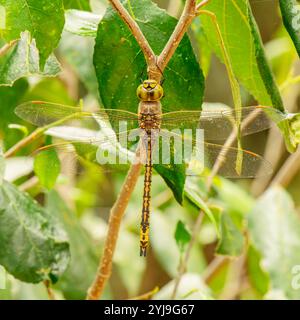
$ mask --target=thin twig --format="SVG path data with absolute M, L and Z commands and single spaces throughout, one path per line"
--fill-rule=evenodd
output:
M 130 300 L 149 300 L 159 291 L 159 287 L 155 287 L 154 289 L 149 292 L 146 293 L 136 297 L 129 299 Z
M 220 297 L 221 300 L 234 300 L 238 295 L 240 291 L 242 277 L 247 255 L 244 252 L 238 259 L 234 261 L 228 274 L 227 275 L 227 279 L 225 287 Z
M 4 154 L 4 157 L 7 158 L 12 156 L 17 152 L 38 138 L 42 136 L 45 130 L 38 128 L 29 135 L 23 139 L 21 140 L 11 148 Z
M 179 271 L 176 279 L 175 282 L 174 288 L 171 296 L 171 300 L 176 298 L 177 291 L 182 277 L 186 271 L 187 263 L 188 262 L 190 257 L 191 251 L 198 236 L 202 222 L 204 217 L 204 213 L 201 211 L 197 219 L 193 229 L 191 241 L 190 241 L 184 257 L 179 265 Z
M 27 191 L 32 188 L 36 186 L 37 184 L 38 186 L 39 181 L 37 177 L 35 176 L 32 177 L 28 180 L 27 180 L 22 184 L 19 186 L 19 190 L 24 192 Z
M 4 56 L 18 41 L 19 40 L 14 40 L 6 44 L 1 48 L 0 49 L 0 57 Z
M 210 263 L 205 270 L 202 275 L 203 280 L 208 284 L 213 280 L 215 276 L 223 267 L 223 266 L 227 264 L 229 260 L 229 258 L 224 256 L 216 256 Z
M 280 185 L 283 187 L 287 187 L 292 180 L 299 171 L 300 169 L 300 149 L 298 149 L 296 153 L 292 154 L 286 161 L 279 171 L 273 179 L 270 185 L 271 187 L 276 185 Z
M 204 0 L 198 4 L 196 8 L 197 12 L 198 11 L 210 2 L 212 1 L 210 0 Z
M 131 167 L 127 176 L 125 182 L 119 195 L 117 200 L 111 210 L 110 215 L 108 226 L 108 230 L 104 247 L 103 255 L 95 278 L 93 283 L 88 291 L 87 300 L 98 300 L 101 296 L 104 290 L 105 285 L 111 274 L 113 256 L 115 251 L 117 241 L 119 233 L 120 225 L 131 196 L 138 179 L 140 175 L 140 171 L 142 167 L 142 162 L 138 159 Z M 138 150 L 136 157 L 139 158 L 139 152 Z
M 154 52 L 150 46 L 146 38 L 142 32 L 140 28 L 134 19 L 124 7 L 119 0 L 108 0 L 118 13 L 121 18 L 128 26 L 143 52 L 147 63 L 148 69 L 149 77 L 154 79 L 158 76 L 159 72 L 157 69 L 156 60 L 156 56 Z
M 44 283 L 47 293 L 49 300 L 56 300 L 54 293 L 51 287 L 51 284 L 49 280 L 45 280 Z
M 165 68 L 168 64 L 180 43 L 182 39 L 196 15 L 196 0 L 186 0 L 185 6 L 183 12 L 175 29 L 165 47 L 159 56 L 157 60 L 157 65 L 160 71 L 163 72 Z

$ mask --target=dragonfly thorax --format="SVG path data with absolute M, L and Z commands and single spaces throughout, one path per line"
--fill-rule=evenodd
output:
M 139 116 L 139 127 L 143 130 L 149 131 L 150 130 L 159 130 L 160 128 L 161 120 L 159 115 L 158 114 L 140 113 Z
M 154 80 L 145 80 L 142 85 L 139 86 L 137 90 L 137 94 L 138 98 L 142 101 L 158 101 L 163 97 L 164 93 L 162 86 L 156 81 Z

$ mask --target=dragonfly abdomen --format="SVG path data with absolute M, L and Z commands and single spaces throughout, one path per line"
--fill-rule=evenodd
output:
M 140 256 L 146 256 L 149 240 L 150 217 L 151 190 L 152 176 L 152 140 L 151 135 L 147 135 L 147 157 L 145 165 L 144 188 L 143 201 L 142 218 L 140 232 Z

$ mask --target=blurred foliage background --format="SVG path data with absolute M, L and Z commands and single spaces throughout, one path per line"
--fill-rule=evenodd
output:
M 300 161 L 299 151 L 291 155 L 287 150 L 281 134 L 275 126 L 269 130 L 243 139 L 244 148 L 263 155 L 274 167 L 273 175 L 255 179 L 234 181 L 217 178 L 214 184 L 213 193 L 207 204 L 217 222 L 221 236 L 220 240 L 212 221 L 206 215 L 191 254 L 186 271 L 180 283 L 177 299 L 300 299 L 299 267 L 300 263 L 300 223 L 299 219 Z M 45 142 L 38 140 L 24 148 L 15 156 L 7 159 L 4 178 L 37 200 L 51 216 L 56 218 L 66 231 L 71 253 L 71 259 L 67 269 L 53 286 L 55 296 L 59 299 L 84 299 L 88 288 L 94 278 L 106 233 L 109 214 L 124 180 L 126 172 L 105 171 L 94 164 L 81 160 L 78 165 L 72 157 L 61 161 L 60 174 L 54 188 L 47 190 L 33 172 L 33 160 L 30 154 Z M 146 259 L 139 258 L 139 227 L 142 199 L 143 176 L 142 175 L 132 196 L 124 218 L 114 260 L 112 276 L 103 298 L 112 299 L 128 299 L 159 288 L 152 298 L 161 299 L 170 297 L 183 253 L 176 243 L 175 232 L 180 220 L 190 233 L 199 212 L 197 201 L 204 192 L 203 181 L 198 181 L 195 199 L 191 201 L 186 198 L 182 207 L 175 200 L 172 192 L 158 174 L 153 177 L 151 228 L 151 248 Z M 55 54 L 63 70 L 57 75 L 52 77 L 33 75 L 19 79 L 10 87 L 0 85 L 0 135 L 3 149 L 7 150 L 25 136 L 24 130 L 32 131 L 33 127 L 13 114 L 15 107 L 24 101 L 39 100 L 76 106 L 82 101 L 91 111 L 101 107 L 97 80 L 93 63 L 95 37 L 75 35 L 76 13 L 67 11 L 65 28 Z M 297 52 L 283 24 L 278 1 L 254 0 L 250 3 L 263 40 L 267 57 L 277 82 L 286 110 L 294 113 L 299 111 L 299 83 L 295 80 L 300 70 Z M 209 49 L 196 23 L 189 34 L 197 58 L 205 74 L 204 102 L 216 102 L 233 106 L 230 84 L 225 67 Z M 43 283 L 33 284 L 23 282 L 7 273 L 5 290 L 0 290 L 0 299 L 48 299 L 47 291 Z M 71 1 L 65 1 L 65 8 L 92 10 L 97 15 L 103 16 L 108 4 L 103 0 L 90 0 L 90 6 L 79 8 L 73 5 Z M 156 0 L 159 7 L 164 8 L 173 16 L 179 17 L 183 3 L 178 0 Z M 243 105 L 255 105 L 256 101 L 246 90 L 242 89 Z M 55 74 L 55 62 L 47 70 Z M 5 57 L 0 57 L 0 64 L 5 65 Z M 51 170 L 51 164 L 46 161 L 46 166 Z M 0 47 L 5 43 L 4 39 L 0 40 Z M 238 24 L 235 35 L 239 35 Z M 1 247 L 7 244 L 2 240 Z

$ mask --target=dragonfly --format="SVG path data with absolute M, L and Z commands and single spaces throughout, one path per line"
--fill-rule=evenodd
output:
M 242 135 L 250 135 L 268 129 L 270 125 L 270 121 L 267 115 L 270 111 L 274 112 L 274 108 L 261 106 L 244 107 L 239 111 L 231 109 L 209 110 L 190 111 L 188 110 L 168 112 L 163 113 L 161 100 L 165 94 L 162 85 L 155 80 L 147 79 L 137 88 L 137 96 L 139 100 L 138 112 L 135 113 L 119 109 L 105 109 L 94 112 L 87 112 L 81 108 L 39 101 L 26 102 L 16 108 L 16 114 L 21 118 L 37 126 L 61 125 L 69 122 L 73 123 L 77 121 L 83 122 L 89 119 L 96 120 L 97 124 L 109 123 L 113 133 L 90 138 L 82 137 L 73 141 L 68 141 L 52 146 L 54 147 L 86 143 L 96 145 L 100 149 L 109 143 L 111 139 L 116 137 L 120 138 L 124 133 L 137 130 L 144 156 L 144 180 L 142 214 L 140 226 L 140 256 L 146 256 L 149 243 L 151 192 L 153 168 L 153 151 L 157 145 L 158 135 L 169 137 L 179 136 L 178 133 L 173 133 L 175 129 L 201 129 L 206 140 L 199 144 L 194 143 L 194 137 L 183 138 L 193 142 L 193 148 L 204 149 L 203 168 L 211 168 L 216 160 L 222 155 L 222 162 L 218 174 L 231 178 L 254 178 L 262 166 L 266 174 L 271 173 L 270 164 L 260 156 L 252 152 L 233 147 L 226 147 L 221 144 L 212 143 L 213 141 L 224 140 L 237 128 L 237 120 L 244 122 L 255 113 L 254 121 L 250 121 L 243 126 Z M 241 170 L 236 169 L 236 159 L 242 154 Z M 120 128 L 125 122 L 126 128 Z

